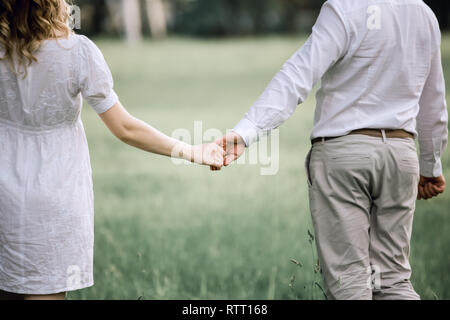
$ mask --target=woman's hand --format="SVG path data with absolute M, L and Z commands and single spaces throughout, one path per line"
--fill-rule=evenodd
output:
M 196 145 L 192 146 L 183 142 L 178 142 L 174 147 L 172 151 L 172 157 L 184 159 L 198 164 L 205 165 L 212 167 L 219 171 L 223 165 L 224 161 L 224 157 L 225 151 L 219 146 L 215 143 Z
M 223 166 L 224 162 L 224 158 L 225 152 L 221 147 L 214 143 L 206 144 L 196 145 L 191 147 L 190 161 L 199 164 L 204 165 L 211 166 L 217 169 L 219 169 Z

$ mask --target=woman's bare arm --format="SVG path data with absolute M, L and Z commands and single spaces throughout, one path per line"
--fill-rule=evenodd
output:
M 223 164 L 223 149 L 215 144 L 208 144 L 192 146 L 173 138 L 169 137 L 151 126 L 129 114 L 119 101 L 106 112 L 100 115 L 100 117 L 112 133 L 119 139 L 125 143 L 148 152 L 173 157 L 180 158 L 204 165 L 211 165 L 217 168 L 221 168 Z

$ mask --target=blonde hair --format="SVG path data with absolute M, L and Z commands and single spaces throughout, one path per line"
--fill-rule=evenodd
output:
M 23 67 L 23 75 L 26 76 L 26 68 L 37 60 L 35 53 L 40 47 L 43 41 L 48 39 L 67 38 L 72 32 L 68 25 L 69 11 L 68 3 L 64 0 L 0 0 L 0 44 L 4 49 L 4 54 L 0 59 L 8 61 L 13 71 L 17 73 L 14 66 L 14 60 L 16 60 L 19 67 Z

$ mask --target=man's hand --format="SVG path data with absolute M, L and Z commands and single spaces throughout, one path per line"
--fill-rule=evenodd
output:
M 224 166 L 227 166 L 240 157 L 244 153 L 246 146 L 244 141 L 241 136 L 236 133 L 232 132 L 223 137 L 216 140 L 215 143 L 221 147 L 222 147 L 225 152 L 224 162 Z M 211 170 L 220 170 L 220 168 L 211 167 Z
M 423 176 L 420 176 L 420 180 L 418 188 L 418 194 L 417 199 L 419 200 L 424 199 L 422 200 L 427 200 L 437 196 L 445 191 L 446 184 L 444 176 L 432 178 L 428 178 Z

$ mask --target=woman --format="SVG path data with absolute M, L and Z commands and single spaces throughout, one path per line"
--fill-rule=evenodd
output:
M 67 25 L 67 5 L 64 0 L 8 0 L 0 2 L 0 235 L 0 289 L 2 298 L 47 299 L 63 299 L 67 291 L 93 286 L 93 193 L 88 146 L 80 116 L 82 97 L 91 105 L 114 135 L 125 143 L 149 152 L 181 158 L 197 163 L 220 168 L 223 162 L 223 150 L 214 144 L 191 146 L 169 137 L 130 115 L 120 103 L 113 89 L 113 79 L 100 50 L 86 37 L 73 34 Z

